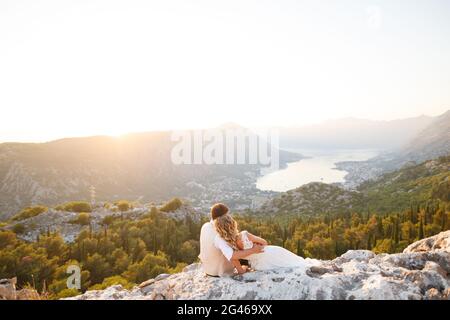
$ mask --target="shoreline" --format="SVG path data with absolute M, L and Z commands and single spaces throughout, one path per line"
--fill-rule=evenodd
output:
M 365 176 L 358 170 L 355 178 L 353 172 L 367 162 L 375 158 L 380 154 L 380 150 L 370 149 L 346 149 L 326 150 L 314 149 L 310 150 L 308 156 L 308 150 L 299 150 L 289 150 L 289 152 L 301 153 L 305 157 L 297 161 L 287 162 L 285 167 L 278 170 L 264 173 L 257 177 L 255 184 L 256 188 L 261 191 L 284 192 L 297 188 L 312 182 L 320 182 L 330 184 L 339 184 L 346 188 L 354 188 L 363 181 L 374 176 L 374 175 Z M 293 165 L 298 167 L 302 161 L 307 159 L 314 161 L 307 164 L 307 168 L 292 168 Z M 372 153 L 360 160 L 351 160 L 354 158 L 360 158 L 361 153 Z M 280 185 L 286 179 L 291 179 L 297 180 L 283 186 Z M 323 170 L 323 177 L 317 178 L 315 170 Z M 274 180 L 267 182 L 268 181 L 261 182 L 263 178 Z M 292 172 L 285 172 L 291 168 Z M 311 177 L 305 177 L 310 173 Z M 297 176 L 297 179 L 293 178 L 293 175 Z M 300 183 L 294 184 L 297 181 Z M 301 170 L 306 172 L 298 171 Z

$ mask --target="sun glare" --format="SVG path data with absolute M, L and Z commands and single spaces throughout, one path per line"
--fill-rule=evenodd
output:
M 39 140 L 51 138 L 102 134 L 119 135 L 130 132 L 141 131 L 214 127 L 230 121 L 246 126 L 280 126 L 303 125 L 334 118 L 355 117 L 386 120 L 413 116 L 420 114 L 437 115 L 447 110 L 450 103 L 450 69 L 448 33 L 450 21 L 446 15 L 448 4 L 437 10 L 423 10 L 424 3 L 418 3 L 407 11 L 388 1 L 375 7 L 371 1 L 356 1 L 344 8 L 333 1 L 266 3 L 256 6 L 246 1 L 210 2 L 205 6 L 201 2 L 188 5 L 183 1 L 152 2 L 133 1 L 126 11 L 117 2 L 98 0 L 84 3 L 42 1 L 39 6 L 23 6 L 10 1 L 0 3 L 0 103 L 5 121 L 0 129 L 0 140 Z M 18 127 L 27 129 L 20 134 Z

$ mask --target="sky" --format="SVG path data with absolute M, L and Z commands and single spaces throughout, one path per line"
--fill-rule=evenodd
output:
M 118 135 L 128 132 L 193 128 L 207 128 L 230 122 L 246 126 L 300 126 L 338 118 L 352 117 L 380 120 L 389 120 L 422 115 L 439 115 L 450 108 L 450 0 L 327 1 L 268 0 L 163 0 L 159 1 L 117 0 L 1 0 L 0 5 L 0 141 L 43 141 L 65 137 L 103 134 Z

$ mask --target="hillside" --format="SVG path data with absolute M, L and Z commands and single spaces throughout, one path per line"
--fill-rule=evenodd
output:
M 281 193 L 264 203 L 255 213 L 300 216 L 313 216 L 323 214 L 327 214 L 351 212 L 364 212 L 368 211 L 382 214 L 401 211 L 408 208 L 412 205 L 423 204 L 427 201 L 438 200 L 445 202 L 450 202 L 450 156 L 426 161 L 420 164 L 406 166 L 398 170 L 382 175 L 374 181 L 369 181 L 362 184 L 355 190 L 349 190 L 339 185 L 332 185 L 314 182 L 286 192 Z
M 428 125 L 422 128 L 395 150 L 388 152 L 384 151 L 380 155 L 365 161 L 348 161 L 337 163 L 336 167 L 341 170 L 347 171 L 345 186 L 351 188 L 355 188 L 365 181 L 376 179 L 381 175 L 385 173 L 400 169 L 406 165 L 417 164 L 427 160 L 434 159 L 438 157 L 450 155 L 450 110 L 439 116 L 434 118 Z M 396 139 L 394 134 L 391 139 Z
M 260 208 L 256 210 L 258 214 L 260 213 L 265 214 L 313 216 L 323 214 L 333 214 L 351 211 L 357 207 L 361 206 L 362 196 L 358 192 L 347 190 L 337 185 L 313 182 L 295 189 L 281 193 L 263 204 Z
M 431 121 L 433 122 L 416 135 L 415 138 L 400 150 L 401 157 L 402 157 L 411 161 L 422 162 L 422 161 L 448 155 L 450 150 L 450 110 Z
M 89 227 L 91 232 L 101 232 L 109 221 L 120 219 L 137 220 L 144 218 L 155 207 L 152 205 L 138 205 L 123 211 L 118 210 L 116 205 L 110 208 L 100 206 L 93 208 L 87 215 L 86 221 L 80 221 L 79 216 L 87 213 L 81 213 L 64 210 L 58 210 L 54 208 L 49 208 L 44 212 L 38 215 L 24 219 L 8 221 L 5 227 L 0 229 L 15 230 L 18 238 L 28 241 L 36 241 L 42 235 L 50 233 L 58 233 L 65 242 L 74 242 L 80 233 Z M 167 218 L 173 218 L 178 221 L 184 221 L 188 216 L 192 221 L 199 222 L 206 215 L 198 211 L 188 204 L 182 203 L 179 208 L 166 212 L 161 213 Z
M 417 165 L 408 165 L 399 170 L 385 174 L 375 181 L 369 181 L 361 185 L 358 189 L 363 195 L 364 199 L 364 203 L 371 211 L 383 213 L 402 210 L 420 203 L 424 203 L 430 200 L 438 200 L 446 202 L 450 202 L 450 155 L 433 160 L 429 160 Z
M 176 142 L 171 140 L 171 132 L 150 132 L 131 134 L 118 138 L 103 136 L 65 139 L 44 143 L 8 143 L 0 144 L 0 221 L 9 217 L 26 206 L 41 204 L 48 206 L 74 200 L 90 200 L 90 187 L 95 186 L 97 200 L 112 201 L 122 199 L 149 201 L 160 201 L 175 196 L 188 198 L 201 209 L 204 201 L 208 202 L 206 209 L 219 197 L 233 207 L 251 204 L 251 196 L 265 193 L 256 189 L 254 182 L 259 173 L 261 165 L 208 165 L 204 164 L 192 165 L 177 165 L 171 161 L 171 152 Z M 284 166 L 286 162 L 301 159 L 300 155 L 284 151 L 280 151 L 280 165 Z M 218 182 L 226 188 L 219 188 Z
M 41 206 L 25 208 L 6 223 L 0 224 L 0 278 L 17 278 L 17 285 L 23 287 L 30 283 L 40 292 L 52 299 L 72 296 L 80 292 L 66 287 L 66 268 L 72 265 L 82 266 L 81 291 L 107 288 L 116 283 L 128 288 L 160 274 L 179 272 L 183 267 L 196 261 L 198 256 L 200 227 L 208 218 L 177 197 L 163 204 L 138 205 L 124 200 L 118 202 L 93 205 L 88 203 L 75 201 L 48 208 Z M 319 259 L 334 259 L 349 250 L 371 250 L 376 253 L 393 253 L 400 252 L 413 242 L 450 229 L 450 205 L 437 203 L 417 205 L 400 213 L 392 212 L 384 217 L 367 212 L 341 209 L 352 204 L 352 198 L 347 190 L 323 184 L 313 184 L 303 187 L 319 197 L 311 199 L 320 203 L 320 194 L 326 194 L 326 198 L 334 198 L 343 208 L 331 207 L 337 214 L 312 215 L 308 216 L 283 214 L 261 215 L 232 213 L 238 223 L 240 230 L 247 230 L 266 239 L 271 244 L 281 246 L 304 257 Z M 294 192 L 289 203 L 305 198 Z M 310 198 L 300 203 L 309 205 Z
M 103 136 L 64 139 L 45 143 L 0 143 L 0 221 L 8 218 L 26 206 L 41 204 L 51 206 L 68 201 L 77 200 L 90 200 L 90 187 L 95 187 L 97 200 L 112 201 L 122 199 L 139 200 L 144 202 L 165 200 L 170 197 L 177 196 L 190 200 L 197 209 L 207 211 L 212 202 L 223 201 L 236 210 L 250 207 L 255 197 L 268 198 L 275 193 L 256 189 L 255 182 L 260 173 L 261 165 L 174 165 L 171 160 L 171 151 L 175 143 L 171 138 L 171 132 L 150 132 L 131 134 L 118 138 Z M 338 163 L 337 167 L 348 171 L 348 186 L 355 187 L 369 178 L 377 177 L 382 173 L 398 169 L 410 160 L 427 159 L 450 151 L 449 139 L 450 111 L 435 119 L 421 117 L 380 124 L 368 124 L 363 121 L 357 126 L 349 125 L 349 120 L 339 122 L 336 126 L 341 134 L 337 134 L 330 124 L 326 137 L 346 137 L 355 130 L 368 127 L 367 136 L 373 136 L 376 131 L 381 135 L 388 133 L 394 140 L 401 136 L 403 141 L 418 131 L 422 132 L 398 153 L 378 157 L 367 161 Z M 280 151 L 280 167 L 285 166 L 287 162 L 299 160 L 303 156 L 285 151 Z M 281 131 L 281 141 L 288 135 L 297 142 L 308 137 L 301 132 L 294 131 L 286 135 Z M 336 208 L 348 208 L 351 204 L 344 199 L 335 204 Z M 321 210 L 321 206 L 299 206 L 301 210 Z M 348 141 L 355 141 L 366 135 L 364 130 Z M 331 207 L 335 203 L 330 202 L 326 207 Z M 323 136 L 323 130 L 312 131 L 319 132 Z M 330 190 L 331 195 L 338 191 Z M 384 148 L 390 148 L 387 143 Z M 379 138 L 385 142 L 386 138 Z
M 217 278 L 205 276 L 198 264 L 187 266 L 182 273 L 161 275 L 146 281 L 130 290 L 126 290 L 120 285 L 114 285 L 104 290 L 90 291 L 69 299 L 80 300 L 92 300 L 97 299 L 114 300 L 131 299 L 144 300 L 167 299 L 227 299 L 236 300 L 247 299 L 254 300 L 263 299 L 318 300 L 331 299 L 335 300 L 372 299 L 393 300 L 450 299 L 450 230 L 412 244 L 401 253 L 376 255 L 370 251 L 362 250 L 352 250 L 331 261 L 308 260 L 311 266 L 305 269 L 299 268 L 289 268 L 276 270 L 251 272 L 240 276 Z

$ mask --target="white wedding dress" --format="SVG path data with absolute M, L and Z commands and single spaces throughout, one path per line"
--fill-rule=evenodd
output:
M 291 267 L 299 268 L 305 270 L 309 267 L 318 263 L 317 260 L 307 258 L 305 259 L 284 248 L 277 246 L 269 245 L 264 247 L 264 252 L 251 255 L 244 259 L 247 259 L 251 268 L 258 271 Z M 253 247 L 253 242 L 249 240 L 247 231 L 241 231 L 241 238 L 243 245 L 243 249 L 249 249 Z

